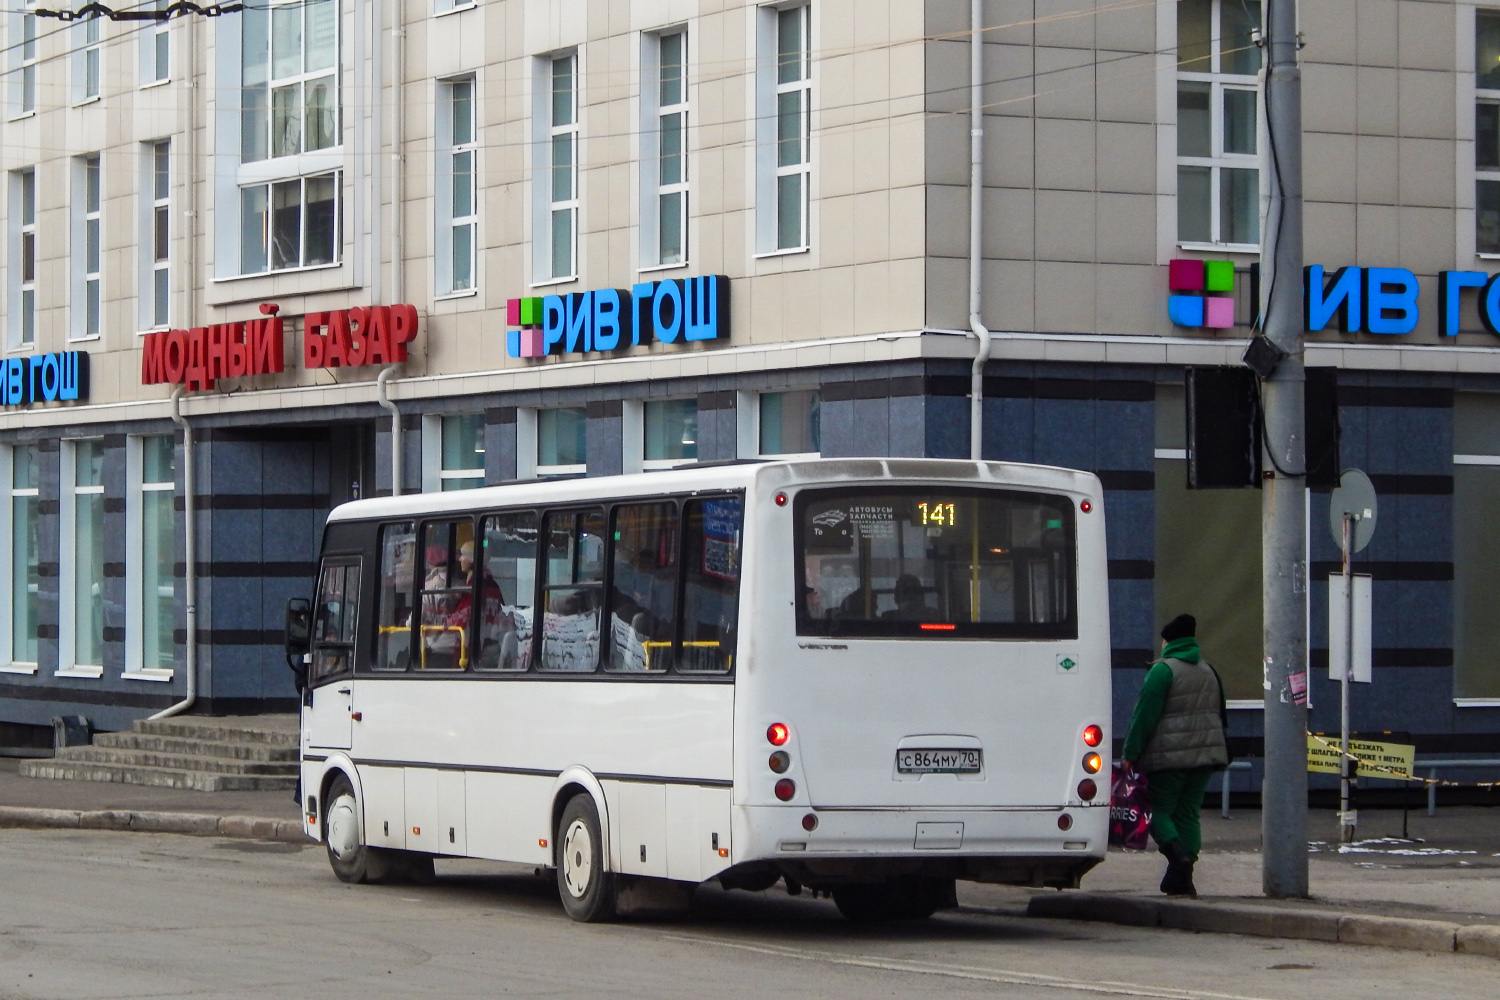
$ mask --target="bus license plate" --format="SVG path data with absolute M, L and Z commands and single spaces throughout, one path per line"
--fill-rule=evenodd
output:
M 901 773 L 978 773 L 981 769 L 981 749 L 903 749 L 897 751 L 897 770 Z

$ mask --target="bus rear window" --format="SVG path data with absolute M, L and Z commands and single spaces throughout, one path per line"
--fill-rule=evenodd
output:
M 1073 501 L 1065 497 L 1017 491 L 929 488 L 813 490 L 799 494 L 795 507 L 799 566 L 798 634 L 812 636 L 1076 639 L 1076 551 Z

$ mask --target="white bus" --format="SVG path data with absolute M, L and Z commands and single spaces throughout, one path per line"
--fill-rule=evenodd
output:
M 1106 854 L 1111 692 L 1104 507 L 1097 477 L 1060 468 L 941 460 L 847 459 L 702 466 L 644 475 L 521 484 L 346 503 L 329 515 L 315 600 L 288 607 L 288 655 L 304 672 L 301 781 L 306 833 L 325 843 L 333 870 L 347 883 L 431 877 L 434 857 L 484 858 L 554 869 L 564 909 L 577 920 L 607 920 L 642 895 L 716 880 L 727 888 L 826 892 L 850 919 L 923 918 L 952 901 L 955 879 L 1071 887 Z

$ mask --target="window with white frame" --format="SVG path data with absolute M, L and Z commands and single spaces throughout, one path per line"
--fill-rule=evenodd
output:
M 10 274 L 11 302 L 16 306 L 11 313 L 11 342 L 13 346 L 28 346 L 36 343 L 37 319 L 36 285 L 37 271 L 37 180 L 35 168 L 27 168 L 10 174 L 11 234 Z
M 1500 254 L 1500 10 L 1480 10 L 1476 11 L 1475 50 L 1475 77 L 1476 99 L 1475 109 L 1476 185 L 1475 199 L 1476 217 L 1476 249 L 1478 253 Z
M 38 67 L 40 63 L 38 41 L 38 23 L 35 0 L 28 0 L 19 10 L 11 15 L 14 27 L 9 48 L 11 54 L 11 66 L 16 71 L 11 74 L 11 94 L 9 99 L 13 117 L 33 114 L 36 110 Z
M 1177 104 L 1178 176 L 1178 238 L 1180 243 L 1255 248 L 1259 245 L 1258 98 L 1257 74 L 1261 65 L 1261 52 L 1251 35 L 1261 24 L 1260 0 L 1181 0 L 1176 4 L 1178 47 Z
M 436 258 L 438 294 L 469 291 L 475 287 L 477 222 L 475 115 L 475 78 L 471 76 L 442 82 L 438 86 L 438 119 L 436 123 L 437 181 L 435 203 L 438 252 Z
M 759 398 L 758 427 L 758 455 L 795 455 L 818 454 L 820 450 L 820 393 L 816 390 L 795 390 L 791 391 L 762 393 Z
M 247 8 L 242 14 L 241 35 L 242 98 L 239 175 L 240 213 L 240 275 L 337 263 L 340 249 L 341 124 L 338 80 L 340 16 L 338 0 L 285 0 L 260 9 Z
M 128 438 L 127 477 L 131 486 L 127 542 L 126 586 L 127 598 L 127 671 L 170 671 L 174 665 L 175 537 L 175 439 L 171 434 Z
M 811 16 L 810 4 L 761 8 L 759 35 L 760 58 L 757 79 L 757 244 L 761 253 L 802 249 L 810 244 L 808 226 L 811 171 L 810 130 L 812 95 L 810 36 Z
M 642 92 L 642 163 L 641 260 L 648 266 L 678 265 L 687 259 L 687 229 L 689 214 L 689 166 L 686 146 L 689 120 L 689 95 L 687 77 L 687 30 L 682 29 L 644 36 L 643 75 L 648 81 Z
M 38 660 L 38 617 L 40 582 L 39 507 L 39 456 L 36 444 L 15 445 L 9 450 L 10 464 L 10 622 L 11 636 L 9 658 L 13 663 L 35 665 Z
M 587 413 L 584 407 L 561 407 L 536 410 L 536 476 L 574 475 L 587 472 L 587 450 L 586 445 Z
M 578 179 L 579 128 L 578 113 L 578 55 L 572 53 L 546 57 L 540 61 L 541 77 L 539 81 L 536 123 L 544 142 L 536 142 L 535 189 L 537 206 L 536 273 L 539 281 L 570 278 L 577 273 Z
M 485 448 L 484 443 L 484 414 L 477 413 L 441 417 L 440 427 L 441 449 L 441 464 L 439 472 L 439 487 L 443 492 L 478 488 L 484 485 Z
M 170 74 L 170 22 L 166 19 L 152 22 L 141 33 L 141 80 L 144 85 L 168 81 Z M 165 11 L 172 0 L 148 0 L 148 5 L 158 11 Z
M 101 226 L 102 191 L 101 156 L 96 153 L 74 158 L 72 210 L 72 284 L 71 335 L 74 339 L 98 336 L 101 325 L 101 304 L 102 231 Z
M 100 98 L 102 46 L 102 20 L 99 14 L 93 13 L 77 27 L 77 37 L 74 55 L 74 103 L 81 103 Z
M 477 0 L 433 0 L 434 15 L 439 15 L 472 8 L 477 5 Z
M 687 399 L 653 400 L 645 402 L 643 410 L 644 431 L 643 468 L 650 469 L 668 468 L 697 460 L 698 407 L 696 397 Z
M 143 328 L 165 327 L 169 324 L 170 308 L 171 174 L 171 140 L 161 140 L 145 144 L 144 151 L 141 201 L 143 206 L 141 248 L 142 269 L 141 320 Z
M 95 438 L 63 442 L 62 467 L 64 481 L 62 493 L 65 509 L 61 512 L 60 537 L 60 592 L 63 605 L 61 619 L 64 625 L 59 664 L 61 672 L 77 669 L 96 672 L 103 666 L 104 602 L 104 529 L 103 440 Z

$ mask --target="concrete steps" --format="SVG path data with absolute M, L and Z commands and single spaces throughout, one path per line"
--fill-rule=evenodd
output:
M 230 719 L 182 718 L 137 721 L 130 732 L 99 734 L 92 745 L 64 748 L 51 759 L 25 761 L 17 769 L 22 776 L 47 779 L 99 781 L 212 791 L 281 790 L 295 788 L 299 762 L 297 716 L 265 716 Z

